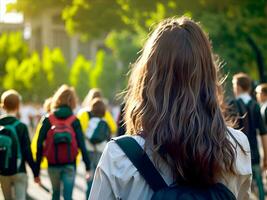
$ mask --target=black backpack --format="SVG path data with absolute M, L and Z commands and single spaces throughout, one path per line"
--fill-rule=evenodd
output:
M 239 115 L 238 119 L 238 123 L 239 127 L 237 127 L 248 136 L 249 135 L 252 130 L 253 132 L 256 128 L 253 117 L 256 105 L 256 102 L 252 100 L 249 101 L 248 104 L 245 104 L 242 99 L 238 99 L 234 101 L 237 108 L 237 111 Z
M 202 189 L 196 188 L 189 186 L 168 186 L 162 177 L 154 166 L 145 152 L 142 148 L 136 141 L 136 140 L 131 137 L 127 136 L 123 136 L 118 138 L 113 139 L 123 151 L 139 172 L 149 185 L 154 192 L 154 193 L 151 199 L 154 200 L 162 200 L 166 199 L 171 200 L 236 200 L 236 197 L 234 195 L 227 187 L 220 183 L 215 184 L 206 189 Z

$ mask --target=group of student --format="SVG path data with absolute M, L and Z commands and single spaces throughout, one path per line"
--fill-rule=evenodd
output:
M 48 162 L 48 173 L 51 180 L 53 191 L 53 199 L 59 199 L 60 191 L 60 182 L 64 184 L 63 199 L 71 199 L 75 175 L 76 158 L 80 149 L 87 170 L 88 188 L 87 196 L 90 200 L 101 199 L 159 199 L 198 200 L 203 199 L 216 200 L 233 199 L 244 200 L 250 199 L 250 192 L 252 177 L 256 180 L 260 200 L 264 199 L 264 190 L 262 182 L 262 169 L 267 170 L 267 136 L 266 125 L 267 89 L 266 84 L 259 85 L 256 89 L 256 96 L 261 106 L 251 96 L 251 80 L 247 74 L 240 73 L 233 76 L 233 91 L 236 98 L 226 106 L 223 96 L 223 91 L 218 73 L 219 66 L 215 63 L 210 41 L 200 25 L 187 17 L 165 19 L 150 34 L 139 58 L 133 66 L 130 76 L 124 103 L 124 110 L 123 117 L 128 135 L 121 136 L 108 141 L 115 126 L 109 125 L 108 114 L 103 100 L 99 92 L 89 95 L 85 103 L 85 108 L 80 111 L 76 118 L 72 113 L 76 103 L 74 88 L 63 85 L 53 96 L 47 114 L 42 121 L 36 135 L 36 161 L 33 160 L 27 128 L 16 117 L 20 99 L 19 95 L 13 90 L 2 93 L 1 104 L 6 113 L 0 118 L 1 131 L 0 138 L 1 146 L 0 151 L 11 157 L 14 152 L 18 155 L 13 159 L 1 159 L 0 181 L 6 199 L 10 199 L 10 184 L 14 183 L 17 199 L 24 199 L 26 190 L 25 160 L 29 163 L 34 175 L 36 183 L 40 183 L 40 166 L 43 154 Z M 261 134 L 263 151 L 263 169 L 260 165 L 260 157 L 257 139 L 257 131 Z M 8 136 L 15 137 L 19 142 L 12 146 L 12 150 L 7 152 L 4 144 L 10 143 Z M 7 160 L 13 163 L 10 172 L 5 169 L 8 165 Z M 235 122 L 237 129 L 232 128 Z M 19 154 L 18 147 L 22 147 Z
M 87 188 L 86 197 L 88 199 L 93 179 L 95 169 L 102 152 L 107 142 L 116 131 L 117 127 L 116 123 L 107 109 L 100 90 L 96 89 L 90 90 L 84 102 L 84 108 L 80 110 L 76 117 L 73 112 L 77 103 L 75 89 L 66 85 L 62 85 L 55 93 L 52 97 L 47 99 L 44 104 L 44 108 L 47 113 L 39 123 L 31 144 L 27 127 L 19 120 L 18 115 L 21 96 L 14 90 L 9 90 L 4 92 L 1 97 L 1 106 L 3 110 L 0 120 L 0 153 L 1 157 L 0 162 L 0 181 L 3 194 L 6 200 L 13 199 L 26 199 L 27 181 L 25 163 L 27 161 L 34 175 L 34 181 L 41 185 L 40 174 L 41 163 L 45 160 L 48 164 L 47 168 L 53 191 L 51 199 L 56 200 L 60 199 L 61 187 L 63 184 L 63 195 L 64 199 L 72 199 L 72 193 L 74 185 L 78 152 L 80 150 L 86 169 Z

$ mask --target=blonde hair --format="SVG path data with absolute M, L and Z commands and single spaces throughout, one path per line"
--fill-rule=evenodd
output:
M 61 106 L 67 106 L 73 109 L 76 107 L 77 99 L 76 93 L 74 88 L 69 86 L 65 84 L 64 84 L 57 90 L 53 96 L 51 106 L 52 110 L 53 109 L 57 108 Z

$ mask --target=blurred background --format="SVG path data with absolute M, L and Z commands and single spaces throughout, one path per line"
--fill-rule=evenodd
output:
M 40 1 L 32 0 L 0 0 L 0 92 L 7 89 L 14 88 L 22 94 L 24 103 L 39 103 L 49 96 L 63 83 L 71 84 L 76 88 L 79 98 L 83 100 L 89 88 L 96 87 L 101 88 L 104 94 L 110 102 L 117 103 L 114 99 L 115 94 L 121 91 L 126 86 L 129 64 L 135 61 L 149 31 L 154 24 L 166 17 L 186 15 L 191 17 L 195 20 L 200 21 L 212 41 L 214 52 L 219 56 L 223 66 L 222 70 L 228 77 L 227 81 L 229 82 L 233 73 L 242 71 L 250 74 L 255 81 L 260 82 L 266 81 L 267 74 L 265 57 L 267 53 L 267 0 L 225 0 L 220 2 L 213 0 L 188 0 L 184 1 L 172 0 L 44 0 Z M 231 89 L 226 84 L 227 94 Z
M 8 89 L 15 89 L 22 95 L 23 101 L 21 120 L 28 125 L 32 137 L 36 125 L 42 114 L 41 105 L 46 98 L 50 97 L 61 84 L 66 83 L 74 86 L 81 102 L 91 88 L 99 87 L 113 108 L 121 102 L 114 97 L 126 87 L 127 81 L 127 74 L 131 65 L 136 60 L 148 34 L 155 24 L 164 18 L 169 17 L 185 15 L 199 21 L 211 39 L 216 58 L 221 64 L 222 75 L 227 77 L 225 84 L 227 97 L 232 95 L 231 79 L 233 74 L 239 72 L 244 72 L 249 74 L 256 84 L 262 82 L 267 82 L 267 69 L 266 65 L 267 47 L 267 0 L 225 0 L 221 1 L 211 0 L 0 0 L 0 93 Z M 80 166 L 78 170 L 78 174 L 74 191 L 74 199 L 84 199 L 81 195 L 86 189 L 84 177 L 84 167 Z M 29 184 L 28 193 L 33 197 L 27 199 L 50 199 L 50 194 L 39 188 L 34 184 L 31 176 Z M 47 174 L 43 173 L 44 184 L 51 190 Z M 117 117 L 118 109 L 112 112 L 115 120 Z M 0 196 L 0 200 L 4 198 Z

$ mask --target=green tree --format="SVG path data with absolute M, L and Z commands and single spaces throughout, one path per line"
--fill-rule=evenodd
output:
M 10 59 L 9 67 L 10 66 L 14 64 L 16 65 L 15 62 L 17 62 L 17 64 L 22 61 L 22 59 L 28 56 L 28 47 L 26 43 L 23 39 L 22 34 L 21 32 L 16 32 L 12 33 L 3 33 L 0 37 L 0 82 L 2 82 L 4 77 L 5 76 L 7 72 L 6 67 L 5 67 L 8 60 Z M 0 91 L 3 90 L 2 85 L 0 85 Z
M 79 98 L 82 99 L 85 97 L 89 90 L 90 86 L 89 76 L 91 72 L 92 68 L 92 63 L 84 58 L 84 57 L 80 55 L 80 56 L 77 57 L 73 64 L 71 68 L 70 74 L 69 76 L 70 84 L 75 87 L 77 93 Z
M 41 60 L 40 56 L 36 52 L 32 53 L 29 57 L 25 57 L 20 63 L 17 58 L 10 57 L 6 63 L 5 67 L 6 73 L 3 80 L 3 85 L 4 89 L 10 89 L 12 88 L 18 90 L 22 95 L 25 101 L 42 102 L 46 98 L 52 95 L 55 90 L 62 84 L 69 83 L 69 69 L 66 64 L 62 52 L 58 49 L 50 50 L 46 47 L 43 52 L 43 56 Z
M 51 93 L 50 95 L 54 94 L 53 93 L 60 85 L 69 83 L 69 72 L 70 70 L 66 63 L 65 59 L 63 55 L 63 54 L 59 48 L 55 48 L 54 50 L 50 50 L 50 49 L 46 47 L 43 51 L 42 58 L 43 69 L 46 73 L 49 86 L 50 87 L 46 89 Z
M 70 33 L 80 33 L 88 38 L 92 38 L 96 37 L 105 38 L 112 30 L 119 31 L 126 30 L 132 33 L 148 32 L 150 26 L 164 18 L 173 16 L 186 14 L 201 22 L 209 34 L 213 42 L 214 49 L 225 62 L 225 72 L 231 74 L 241 70 L 253 75 L 253 78 L 261 78 L 262 81 L 266 80 L 267 72 L 264 57 L 267 53 L 267 40 L 265 39 L 267 34 L 267 1 L 261 0 L 257 1 L 249 0 L 238 0 L 234 1 L 228 0 L 218 2 L 213 0 L 189 0 L 185 1 L 171 0 L 110 0 L 93 1 L 85 0 L 70 0 L 66 1 L 56 0 L 55 4 L 61 3 L 62 13 L 63 18 Z M 40 6 L 33 0 L 17 0 L 18 4 L 28 3 L 27 9 L 33 9 L 30 5 Z M 51 0 L 45 0 L 48 2 L 47 7 L 52 6 Z
M 119 85 L 120 85 L 122 81 L 120 76 L 119 75 L 116 63 L 112 56 L 111 57 L 108 53 L 103 50 L 99 50 L 97 53 L 95 63 L 92 70 L 90 74 L 90 84 L 92 88 L 96 87 L 101 89 L 105 97 L 106 97 L 111 100 L 113 100 L 115 95 L 118 91 L 119 89 Z
M 25 101 L 39 102 L 46 98 L 48 94 L 47 91 L 48 82 L 46 78 L 46 75 L 42 68 L 42 64 L 40 59 L 37 53 L 33 53 L 29 58 L 25 58 L 19 65 L 18 61 L 14 58 L 10 58 L 6 64 L 6 69 L 7 73 L 4 78 L 4 89 L 15 89 L 21 93 Z

